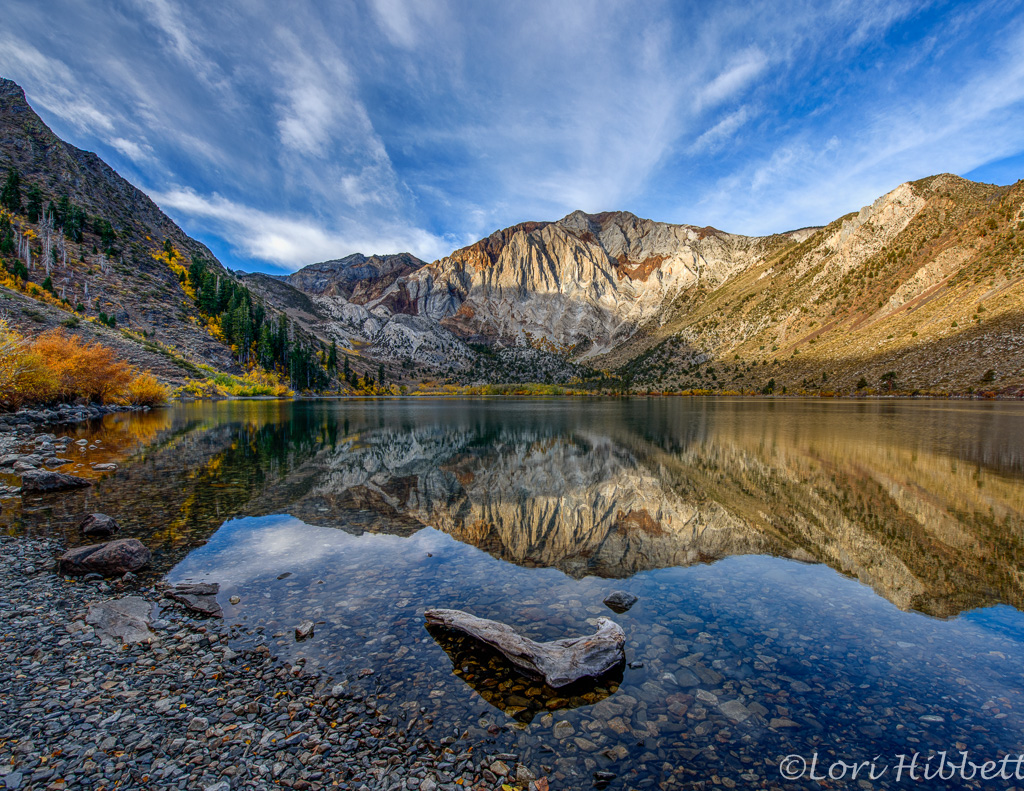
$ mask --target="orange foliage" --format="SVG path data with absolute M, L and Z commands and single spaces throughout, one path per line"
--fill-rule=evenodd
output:
M 97 343 L 84 343 L 78 338 L 60 329 L 54 329 L 45 333 L 32 343 L 31 350 L 41 357 L 44 363 L 53 373 L 57 382 L 57 397 L 62 400 L 71 400 L 82 397 L 101 403 L 112 399 L 126 389 L 132 378 L 130 367 L 116 358 L 112 350 Z
M 151 405 L 167 401 L 168 389 L 148 373 L 137 373 L 127 364 L 117 359 L 112 349 L 97 343 L 87 343 L 61 329 L 50 330 L 31 343 L 15 331 L 0 316 L 0 408 L 15 409 L 30 403 L 42 404 L 73 400 L 83 397 L 100 403 L 112 401 L 142 405 Z

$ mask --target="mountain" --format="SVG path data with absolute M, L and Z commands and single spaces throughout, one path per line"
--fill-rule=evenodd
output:
M 676 297 L 694 287 L 716 288 L 778 246 L 779 239 L 736 236 L 712 229 L 652 222 L 622 211 L 592 215 L 577 211 L 554 223 L 527 223 L 500 231 L 396 282 L 377 303 L 393 311 L 428 316 L 462 337 L 478 342 L 536 346 L 583 359 L 611 351 L 647 323 L 658 318 Z
M 157 259 L 166 241 L 187 261 L 197 255 L 222 277 L 230 276 L 206 247 L 189 237 L 144 194 L 120 176 L 93 153 L 83 151 L 59 139 L 31 109 L 21 88 L 10 80 L 0 79 L 0 175 L 15 167 L 20 177 L 24 200 L 31 188 L 39 189 L 44 212 L 52 201 L 56 210 L 65 195 L 71 211 L 79 210 L 93 220 L 82 225 L 80 242 L 55 232 L 52 246 L 63 246 L 56 261 L 37 254 L 28 275 L 39 284 L 49 275 L 57 291 L 73 305 L 82 304 L 86 314 L 113 316 L 118 325 L 150 333 L 191 362 L 208 362 L 224 370 L 238 370 L 229 349 L 203 329 L 198 310 L 190 306 L 177 274 L 166 261 Z M 67 313 L 25 298 L 8 288 L 0 296 L 11 322 L 33 335 L 45 326 L 68 321 Z M 124 355 L 148 367 L 156 367 L 169 379 L 184 379 L 188 372 L 176 365 L 151 365 L 147 349 L 100 325 L 84 324 L 72 330 L 117 347 Z M 22 221 L 19 226 L 45 241 L 42 219 L 35 222 Z M 105 242 L 96 231 L 102 220 L 110 224 L 115 235 Z
M 425 266 L 425 262 L 408 253 L 380 256 L 375 255 L 367 257 L 357 253 L 341 259 L 324 262 L 307 266 L 297 272 L 281 278 L 304 293 L 322 296 L 340 296 L 356 304 L 364 304 L 382 295 L 385 290 L 400 277 L 408 275 Z
M 11 325 L 30 338 L 58 325 L 79 336 L 112 347 L 120 357 L 173 383 L 208 377 L 209 370 L 239 374 L 254 362 L 252 349 L 264 328 L 276 333 L 259 353 L 264 368 L 285 363 L 285 371 L 305 381 L 323 347 L 307 334 L 283 333 L 276 310 L 253 297 L 204 245 L 188 236 L 147 196 L 95 156 L 58 138 L 29 106 L 23 90 L 13 81 L 0 78 L 0 178 L 4 178 L 5 209 L 0 217 L 0 308 Z
M 529 349 L 547 366 L 543 377 L 560 382 L 589 368 L 617 370 L 623 379 L 645 388 L 792 392 L 851 391 L 859 388 L 940 391 L 976 389 L 1015 392 L 1024 385 L 1024 340 L 1020 332 L 1024 291 L 1024 181 L 1008 187 L 980 184 L 945 174 L 902 184 L 870 205 L 828 224 L 764 237 L 741 236 L 705 227 L 659 223 L 624 212 L 589 214 L 577 211 L 556 222 L 527 222 L 505 229 L 432 263 L 381 268 L 380 276 L 360 262 L 391 260 L 358 256 L 301 269 L 287 280 L 316 300 L 324 317 L 320 330 L 397 362 L 414 360 L 470 381 L 481 374 L 480 354 L 524 356 Z M 560 368 L 560 360 L 583 368 Z
M 605 357 L 603 365 L 624 365 L 624 372 L 637 382 L 654 387 L 709 387 L 760 390 L 774 378 L 775 389 L 848 392 L 864 381 L 872 388 L 947 392 L 974 389 L 1017 393 L 1024 384 L 1024 180 L 1005 187 L 974 183 L 948 173 L 901 185 L 864 208 L 768 253 L 715 289 L 693 289 L 676 300 L 666 316 Z
M 285 277 L 228 272 L 202 244 L 190 238 L 147 197 L 95 156 L 58 139 L 33 112 L 17 84 L 0 79 L 0 172 L 14 168 L 20 174 L 22 202 L 1 232 L 0 309 L 28 336 L 57 324 L 115 347 L 121 356 L 174 382 L 207 375 L 197 364 L 235 373 L 256 365 L 285 372 L 300 388 L 350 387 L 332 380 L 327 351 L 334 342 L 365 384 L 382 372 L 390 383 L 442 378 L 451 383 L 591 381 L 585 386 L 722 392 L 987 391 L 1011 394 L 1024 390 L 1024 182 L 1005 187 L 974 183 L 948 173 L 902 184 L 878 200 L 827 225 L 759 237 L 643 219 L 627 212 L 573 213 L 555 222 L 520 222 L 429 264 L 408 253 L 348 257 L 313 264 Z M 23 259 L 26 278 L 14 276 Z

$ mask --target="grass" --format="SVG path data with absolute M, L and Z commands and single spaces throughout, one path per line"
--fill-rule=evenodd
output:
M 198 370 L 205 375 L 203 379 L 193 379 L 173 392 L 174 397 L 213 398 L 265 396 L 282 397 L 294 396 L 294 392 L 281 382 L 277 374 L 256 370 L 250 371 L 240 376 L 224 373 L 206 365 L 198 365 Z

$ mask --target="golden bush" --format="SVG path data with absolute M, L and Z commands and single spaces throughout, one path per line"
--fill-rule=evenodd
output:
M 31 350 L 42 358 L 45 364 L 53 373 L 57 382 L 57 398 L 66 401 L 82 397 L 100 403 L 112 400 L 124 392 L 132 379 L 132 372 L 129 366 L 115 357 L 113 350 L 98 343 L 87 343 L 61 329 L 54 329 L 46 332 L 32 343 Z
M 170 393 L 169 388 L 160 382 L 151 373 L 142 373 L 135 376 L 129 383 L 122 397 L 126 403 L 139 406 L 152 406 L 164 403 L 168 400 Z
M 97 343 L 87 343 L 61 329 L 49 330 L 31 343 L 10 326 L 5 317 L 0 316 L 0 409 L 15 410 L 27 404 L 46 404 L 71 401 L 82 397 L 101 403 L 114 401 L 139 405 L 153 405 L 165 402 L 169 395 L 169 390 L 150 373 L 137 373 L 126 363 L 117 359 L 112 349 Z

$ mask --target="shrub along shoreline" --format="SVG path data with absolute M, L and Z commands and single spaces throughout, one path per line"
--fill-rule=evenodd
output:
M 82 400 L 98 404 L 149 406 L 165 403 L 171 392 L 150 373 L 137 370 L 117 358 L 113 350 L 101 344 L 86 342 L 60 328 L 49 330 L 31 341 L 11 328 L 5 318 L 0 317 L 0 411 L 15 411 L 27 404 L 45 406 Z

